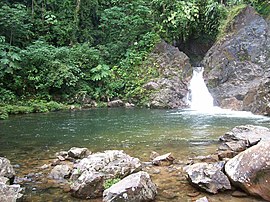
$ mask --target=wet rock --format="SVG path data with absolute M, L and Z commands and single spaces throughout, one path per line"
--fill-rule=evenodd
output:
M 185 170 L 186 171 L 188 175 L 188 179 L 191 183 L 193 185 L 210 193 L 216 194 L 220 191 L 223 191 L 231 189 L 230 181 L 227 177 L 222 171 L 224 164 L 224 162 L 220 162 L 216 163 L 211 163 L 213 164 L 207 163 L 197 163 L 186 167 Z
M 103 196 L 103 202 L 124 201 L 136 201 L 141 202 L 152 201 L 154 200 L 157 193 L 157 190 L 155 185 L 152 181 L 148 173 L 141 171 L 140 172 L 132 174 L 124 178 L 124 179 L 113 185 L 108 189 L 104 191 Z
M 13 179 L 15 175 L 15 172 L 11 164 L 10 165 L 10 161 L 6 158 L 2 157 L 0 157 L 0 176 L 2 176 L 6 177 L 10 179 Z
M 68 178 L 71 172 L 71 168 L 67 165 L 56 165 L 52 170 L 49 175 L 50 178 L 57 180 L 63 180 L 64 178 Z
M 230 97 L 232 98 L 226 98 L 222 100 L 221 99 L 220 107 L 226 109 L 230 109 L 236 111 L 242 110 L 243 108 L 243 101 L 238 100 L 234 97 Z
M 247 193 L 240 191 L 234 191 L 232 194 L 233 197 L 240 197 L 238 198 L 243 197 L 247 197 L 248 196 Z
M 168 153 L 160 156 L 158 156 L 152 160 L 152 162 L 154 165 L 163 166 L 167 166 L 172 164 L 175 158 L 170 154 L 172 153 Z
M 233 184 L 237 187 L 239 187 L 244 190 L 248 193 L 252 195 L 259 196 L 266 200 L 270 201 L 270 188 L 269 184 L 270 180 L 270 150 L 269 152 L 270 145 L 270 141 L 264 141 L 242 152 L 233 158 L 228 161 L 225 166 L 225 171 L 227 175 L 230 179 Z
M 1 202 L 13 202 L 17 201 L 17 200 L 22 198 L 23 195 L 20 193 L 22 190 L 20 186 L 21 185 L 7 185 L 3 183 L 0 183 L 0 196 Z
M 203 197 L 201 198 L 196 200 L 196 202 L 208 202 L 208 201 L 207 197 Z
M 192 197 L 196 197 L 200 195 L 202 193 L 198 192 L 191 192 L 193 193 L 188 193 L 187 196 Z
M 122 100 L 118 99 L 119 100 L 114 100 L 107 103 L 107 106 L 110 107 L 120 107 L 124 106 L 124 102 Z
M 81 159 L 85 157 L 86 157 L 92 153 L 86 148 L 84 148 L 72 147 L 68 152 L 68 156 L 72 158 Z
M 102 153 L 96 153 L 88 156 L 88 157 L 81 160 L 76 164 L 75 163 L 75 168 L 72 172 L 71 179 L 74 182 L 71 188 L 74 196 L 81 198 L 89 198 L 101 196 L 103 187 L 103 183 L 104 179 L 110 179 L 118 177 L 118 178 L 122 178 L 132 173 L 140 171 L 142 169 L 142 165 L 139 159 L 131 157 L 122 151 L 114 150 L 109 150 Z M 95 187 L 99 189 L 94 193 L 92 194 L 88 191 L 84 191 L 90 189 L 95 191 Z

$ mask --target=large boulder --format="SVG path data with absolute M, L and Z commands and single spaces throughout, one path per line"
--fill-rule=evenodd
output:
M 252 7 L 247 6 L 238 14 L 230 24 L 227 29 L 224 37 L 217 41 L 207 53 L 202 63 L 206 70 L 208 81 L 208 87 L 215 100 L 216 104 L 225 108 L 229 108 L 239 110 L 246 110 L 261 114 L 267 114 L 267 106 L 270 101 L 269 89 L 270 77 L 270 26 L 264 18 L 258 15 Z
M 270 141 L 264 141 L 242 152 L 233 158 L 228 161 L 225 166 L 225 171 L 227 175 L 231 181 L 234 185 L 241 188 L 250 194 L 256 196 L 260 196 L 266 200 L 270 201 L 270 188 L 269 184 L 270 180 Z
M 125 201 L 132 202 L 143 202 L 152 201 L 154 200 L 157 193 L 157 189 L 155 185 L 152 181 L 148 173 L 144 172 L 140 171 L 142 172 L 135 173 L 128 176 L 119 182 L 113 185 L 108 189 L 105 190 L 103 194 L 103 202 Z
M 221 141 L 229 142 L 234 141 L 243 141 L 245 142 L 247 147 L 249 147 L 256 144 L 260 141 L 270 141 L 270 129 L 262 126 L 246 125 L 240 125 L 242 126 L 237 126 L 235 127 L 230 131 L 226 133 L 222 136 L 220 138 Z
M 143 86 L 150 94 L 149 99 L 149 106 L 153 108 L 182 108 L 187 107 L 185 100 L 188 90 L 187 83 L 184 79 L 191 70 L 191 65 L 190 65 L 188 56 L 182 52 L 177 48 L 168 44 L 164 40 L 156 45 L 155 50 L 149 55 L 149 60 L 152 66 L 154 65 L 158 71 L 159 77 L 150 81 Z
M 186 167 L 185 170 L 187 173 L 188 180 L 189 180 L 191 184 L 198 188 L 213 194 L 219 193 L 217 192 L 221 191 L 229 190 L 231 189 L 231 185 L 229 180 L 227 176 L 222 172 L 224 166 L 224 162 L 220 162 L 216 163 L 196 163 L 192 165 Z
M 71 191 L 75 197 L 84 198 L 93 198 L 100 197 L 104 189 L 104 180 L 108 179 L 119 178 L 123 178 L 128 175 L 132 173 L 140 171 L 142 167 L 141 162 L 136 158 L 131 157 L 122 151 L 114 150 L 109 150 L 102 153 L 96 153 L 88 156 L 88 157 L 81 160 L 76 164 L 72 172 L 71 179 L 73 182 L 71 186 Z M 90 192 L 89 190 L 96 190 L 95 193 Z

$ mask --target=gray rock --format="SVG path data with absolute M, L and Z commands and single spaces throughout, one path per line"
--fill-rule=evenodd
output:
M 217 163 L 211 163 L 213 164 L 207 163 L 197 163 L 186 167 L 185 170 L 186 171 L 188 175 L 188 179 L 193 185 L 210 193 L 215 194 L 219 192 L 220 191 L 230 190 L 231 188 L 230 182 L 226 175 L 222 172 L 223 166 L 224 166 L 224 162 L 219 162 Z
M 9 184 L 9 178 L 8 178 L 1 176 L 0 177 L 0 183 L 7 184 Z
M 3 183 L 0 183 L 0 196 L 1 202 L 15 202 L 23 196 L 20 192 L 23 190 L 21 188 L 20 185 L 7 185 Z
M 268 201 L 270 201 L 270 188 L 269 184 L 270 176 L 270 141 L 264 141 L 242 152 L 233 158 L 228 161 L 225 166 L 225 171 L 227 175 L 235 186 L 239 187 L 244 190 L 248 193 L 252 195 L 259 196 L 263 198 Z
M 87 199 L 96 198 L 102 196 L 102 194 L 104 190 L 104 174 L 103 174 L 99 172 L 85 170 L 85 171 L 82 172 L 79 177 L 75 182 L 71 184 L 71 191 L 73 196 L 78 198 Z
M 188 56 L 182 52 L 177 48 L 168 44 L 164 40 L 163 42 L 158 43 L 153 51 L 148 57 L 149 63 L 154 64 L 159 74 L 159 77 L 148 82 L 143 86 L 148 91 L 149 106 L 152 108 L 183 108 L 187 107 L 185 100 L 188 91 L 187 87 L 187 83 L 184 79 L 191 70 L 191 65 L 190 65 Z
M 157 193 L 157 189 L 155 185 L 152 181 L 148 173 L 144 172 L 140 171 L 142 172 L 135 173 L 128 176 L 119 182 L 113 185 L 108 189 L 104 191 L 103 196 L 103 202 L 125 201 L 130 202 L 141 202 L 152 201 L 154 200 Z
M 246 146 L 249 147 L 256 144 L 260 141 L 270 141 L 270 129 L 265 127 L 260 126 L 248 125 L 244 125 L 240 126 L 237 126 L 234 128 L 229 132 L 225 133 L 225 135 L 221 136 L 220 139 L 221 141 L 230 142 L 235 142 L 233 141 L 241 142 L 241 141 L 246 143 Z
M 151 82 L 146 83 L 143 87 L 147 90 L 157 90 L 159 88 L 159 84 L 155 82 L 149 81 Z
M 71 168 L 67 165 L 56 165 L 51 171 L 49 175 L 50 178 L 57 180 L 63 180 L 64 178 L 68 178 L 71 172 Z
M 74 158 L 82 159 L 82 158 L 86 157 L 92 153 L 86 148 L 84 148 L 72 147 L 68 152 L 68 156 Z
M 173 162 L 175 158 L 170 154 L 172 153 L 168 153 L 160 156 L 155 157 L 152 161 L 153 164 L 156 165 L 160 165 L 158 166 L 162 165 L 164 166 L 165 165 L 171 165 Z
M 196 200 L 196 202 L 208 202 L 208 200 L 206 196 L 204 197 L 203 197 L 199 199 Z
M 109 150 L 102 153 L 97 153 L 90 155 L 86 158 L 80 160 L 78 164 L 75 165 L 75 169 L 72 172 L 71 179 L 74 182 L 71 188 L 74 196 L 81 198 L 87 198 L 98 197 L 98 194 L 102 193 L 102 189 L 104 189 L 103 184 L 104 179 L 122 178 L 132 173 L 140 171 L 142 167 L 142 165 L 139 159 L 131 157 L 122 151 L 114 150 Z M 91 188 L 88 187 L 98 187 L 100 190 L 95 194 L 87 195 L 90 193 L 87 191 L 83 191 Z M 97 181 L 100 180 L 100 182 Z
M 124 106 L 124 102 L 122 100 L 118 99 L 118 100 L 109 101 L 107 104 L 108 107 L 120 107 Z
M 10 179 L 13 179 L 15 175 L 15 172 L 9 160 L 3 157 L 0 157 L 0 176 L 6 177 Z
M 248 6 L 239 13 L 233 20 L 228 28 L 225 36 L 215 43 L 213 47 L 208 51 L 202 63 L 207 71 L 208 85 L 209 89 L 217 104 L 225 108 L 251 111 L 254 113 L 265 114 L 268 103 L 269 105 L 270 97 L 269 93 L 270 87 L 269 73 L 270 65 L 270 60 L 269 56 L 270 52 L 270 29 L 269 24 L 265 21 L 263 17 L 259 16 L 253 8 Z

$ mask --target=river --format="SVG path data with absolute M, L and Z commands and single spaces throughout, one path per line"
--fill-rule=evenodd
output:
M 265 126 L 269 126 L 270 120 L 260 116 L 233 115 L 219 114 L 220 115 L 193 113 L 189 111 L 173 110 L 135 109 L 115 108 L 97 109 L 77 111 L 68 111 L 38 114 L 34 114 L 11 116 L 8 120 L 0 121 L 0 156 L 7 157 L 16 168 L 17 175 L 23 177 L 30 173 L 36 173 L 38 167 L 51 160 L 56 152 L 63 150 L 68 150 L 72 147 L 86 147 L 93 152 L 115 149 L 123 150 L 130 155 L 138 158 L 144 161 L 149 161 L 150 151 L 155 151 L 161 154 L 171 152 L 176 159 L 181 160 L 186 160 L 190 157 L 198 155 L 207 155 L 214 152 L 217 146 L 219 136 L 230 130 L 237 125 L 249 124 Z M 26 195 L 23 201 L 81 201 L 64 196 L 68 194 L 58 189 L 40 188 L 38 184 L 29 183 L 26 187 Z M 190 199 L 179 197 L 185 195 L 185 190 L 182 190 L 183 193 L 178 195 L 175 201 L 187 201 Z M 222 197 L 216 201 L 228 201 L 227 197 L 220 195 L 212 197 Z M 243 201 L 259 201 L 261 200 L 251 198 Z M 157 201 L 163 201 L 165 200 L 158 196 Z M 172 183 L 180 183 L 176 181 Z

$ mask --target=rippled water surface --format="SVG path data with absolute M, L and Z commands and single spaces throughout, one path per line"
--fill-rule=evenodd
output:
M 169 110 L 131 109 L 92 109 L 94 110 L 60 112 L 41 114 L 32 114 L 12 117 L 4 121 L 0 121 L 0 156 L 4 156 L 10 159 L 13 164 L 17 164 L 17 168 L 18 175 L 23 175 L 32 172 L 31 170 L 38 166 L 42 165 L 43 161 L 52 158 L 55 152 L 68 149 L 73 146 L 82 147 L 86 147 L 93 152 L 111 149 L 122 149 L 132 156 L 137 157 L 145 161 L 149 160 L 150 152 L 154 150 L 160 153 L 172 152 L 175 157 L 180 160 L 184 160 L 191 156 L 200 155 L 207 155 L 215 150 L 218 137 L 230 130 L 235 126 L 246 124 L 269 126 L 270 122 L 269 119 L 244 115 L 212 114 L 196 113 L 191 111 Z M 28 201 L 45 200 L 37 197 L 41 197 L 41 193 L 36 196 L 29 196 Z M 54 196 L 59 198 L 62 193 L 57 192 L 58 196 Z M 46 194 L 50 190 L 41 190 Z M 47 201 L 53 201 L 53 197 L 52 198 Z M 222 199 L 218 201 L 226 201 Z

